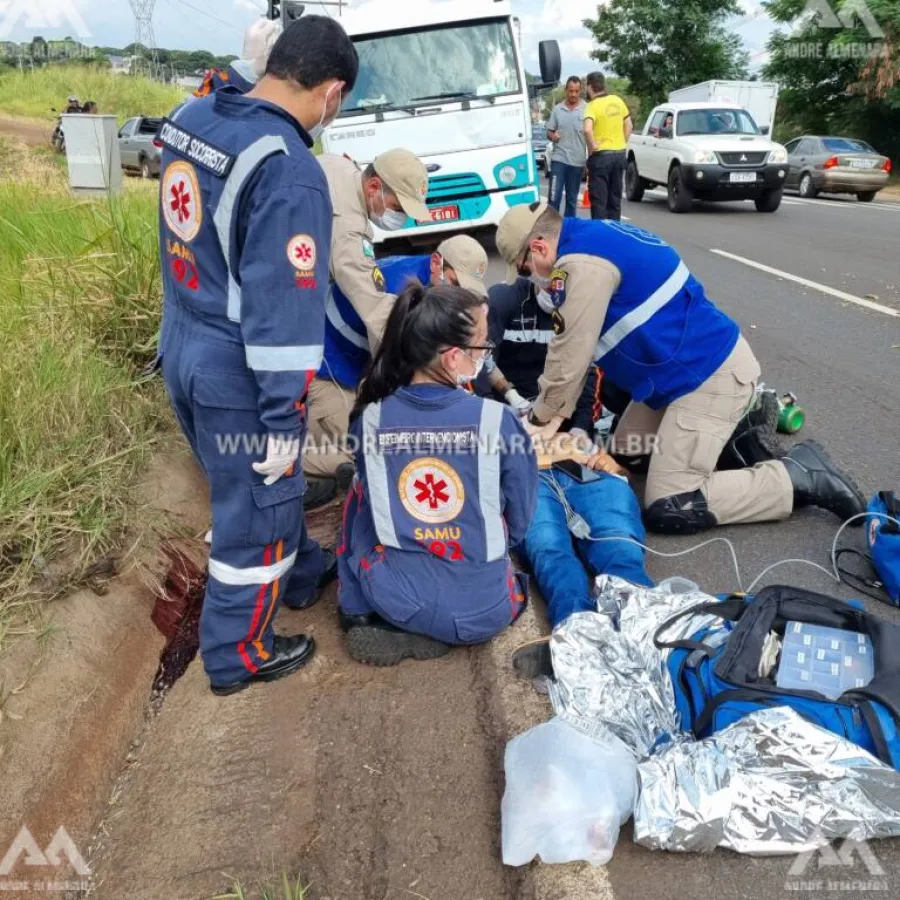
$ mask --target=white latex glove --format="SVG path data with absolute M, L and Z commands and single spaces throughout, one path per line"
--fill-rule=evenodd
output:
M 533 403 L 522 397 L 515 388 L 510 388 L 504 395 L 505 402 L 521 417 L 527 415 L 531 410 Z
M 264 484 L 270 486 L 285 476 L 299 457 L 300 442 L 298 438 L 292 438 L 276 435 L 269 435 L 267 443 L 267 455 L 265 461 L 260 463 L 253 463 L 251 468 L 259 474 L 266 476 Z
M 258 78 L 264 75 L 270 53 L 282 30 L 282 24 L 280 20 L 273 21 L 266 18 L 261 18 L 251 24 L 245 32 L 242 59 L 251 64 Z

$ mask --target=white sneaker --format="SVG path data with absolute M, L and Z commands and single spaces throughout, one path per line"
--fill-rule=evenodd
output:
M 206 534 L 204 538 L 205 543 L 211 546 L 212 540 L 212 530 L 210 529 Z

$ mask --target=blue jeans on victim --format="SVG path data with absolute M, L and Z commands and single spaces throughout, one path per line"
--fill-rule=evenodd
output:
M 536 514 L 520 548 L 527 558 L 547 605 L 549 620 L 554 628 L 575 612 L 596 609 L 590 595 L 593 576 L 604 574 L 620 577 L 638 585 L 653 587 L 654 583 L 646 572 L 644 549 L 627 541 L 595 541 L 575 538 L 568 528 L 564 506 L 550 480 L 562 491 L 572 509 L 586 520 L 593 538 L 623 537 L 646 543 L 646 537 L 638 501 L 630 485 L 618 477 L 603 474 L 599 480 L 583 484 L 564 472 L 552 469 L 542 472 Z

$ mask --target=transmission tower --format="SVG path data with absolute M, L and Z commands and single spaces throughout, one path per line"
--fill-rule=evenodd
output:
M 129 0 L 135 19 L 135 72 L 155 78 L 158 72 L 158 61 L 156 44 L 152 21 L 153 13 L 156 0 Z

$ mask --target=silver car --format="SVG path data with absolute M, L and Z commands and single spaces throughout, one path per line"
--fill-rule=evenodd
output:
M 798 190 L 801 197 L 811 198 L 820 193 L 854 193 L 862 202 L 871 202 L 879 191 L 887 184 L 891 170 L 891 160 L 878 153 L 868 144 L 860 140 L 842 137 L 816 136 L 802 136 L 787 143 L 789 169 L 784 187 Z

